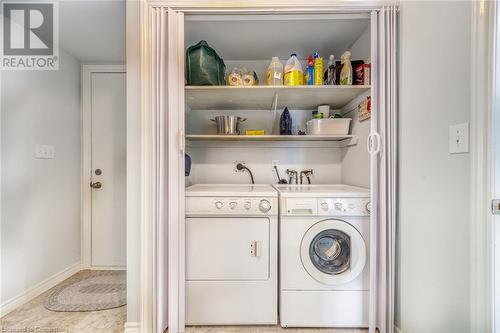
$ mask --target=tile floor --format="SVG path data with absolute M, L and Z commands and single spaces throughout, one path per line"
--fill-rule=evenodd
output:
M 186 328 L 186 333 L 365 333 L 369 330 L 365 329 L 342 329 L 320 328 L 282 328 L 279 326 L 195 326 Z
M 0 332 L 40 332 L 63 333 L 123 333 L 126 318 L 126 306 L 108 310 L 87 312 L 54 312 L 46 309 L 43 304 L 50 290 L 4 316 L 0 320 Z M 60 283 L 67 284 L 89 272 L 90 271 L 82 271 Z
M 26 332 L 77 333 L 123 333 L 126 318 L 126 306 L 108 310 L 88 312 L 55 312 L 45 309 L 43 304 L 50 290 L 10 313 L 0 319 L 0 332 Z M 192 326 L 186 328 L 186 333 L 366 333 L 367 329 L 337 329 L 319 328 L 315 329 L 311 328 L 289 328 L 285 329 L 278 326 Z M 61 284 L 67 284 L 78 278 L 83 274 L 88 274 L 88 271 L 82 271 L 62 282 Z

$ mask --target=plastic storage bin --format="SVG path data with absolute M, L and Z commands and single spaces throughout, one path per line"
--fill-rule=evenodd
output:
M 350 118 L 329 118 L 327 119 L 314 119 L 310 120 L 306 123 L 307 133 L 309 135 L 346 135 L 349 133 L 349 129 L 351 120 Z

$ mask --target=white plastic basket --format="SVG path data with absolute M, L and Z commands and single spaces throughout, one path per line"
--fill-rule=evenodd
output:
M 349 133 L 349 129 L 351 120 L 350 118 L 329 118 L 327 119 L 314 119 L 310 120 L 306 123 L 307 133 L 309 135 L 346 135 Z

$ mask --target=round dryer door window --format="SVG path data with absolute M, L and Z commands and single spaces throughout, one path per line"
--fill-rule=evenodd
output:
M 305 269 L 313 278 L 322 283 L 329 285 L 335 285 L 347 283 L 355 279 L 362 271 L 366 262 L 366 245 L 360 233 L 350 224 L 344 221 L 338 220 L 323 220 L 313 225 L 305 234 L 302 240 L 301 247 L 301 259 Z

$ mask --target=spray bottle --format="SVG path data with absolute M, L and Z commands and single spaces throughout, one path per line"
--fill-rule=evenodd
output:
M 314 52 L 314 85 L 322 85 L 324 84 L 323 75 L 323 58 L 319 56 L 318 52 Z

